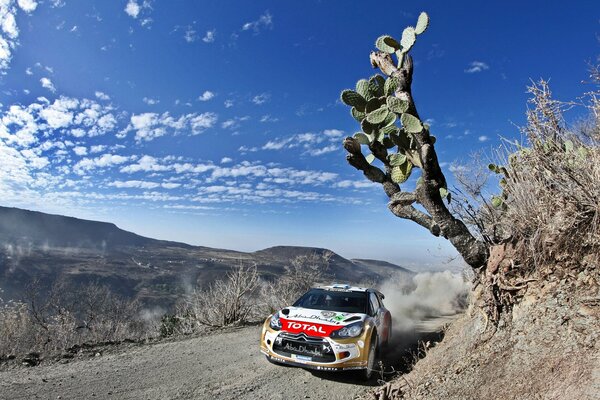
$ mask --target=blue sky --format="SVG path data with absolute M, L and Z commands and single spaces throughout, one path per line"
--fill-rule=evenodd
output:
M 596 62 L 599 53 L 600 9 L 599 1 L 516 1 L 494 2 L 470 1 L 382 1 L 374 9 L 359 1 L 286 1 L 0 0 L 1 39 L 0 44 L 0 204 L 108 221 L 143 235 L 214 247 L 253 250 L 281 244 L 327 247 L 347 257 L 381 258 L 415 267 L 441 267 L 453 249 L 417 226 L 394 217 L 387 211 L 385 195 L 346 163 L 341 141 L 359 128 L 338 99 L 340 91 L 373 74 L 368 57 L 376 38 L 383 33 L 399 37 L 405 26 L 414 25 L 419 12 L 428 11 L 432 23 L 411 51 L 416 62 L 413 90 L 421 116 L 430 121 L 440 159 L 450 179 L 453 165 L 469 163 L 469 154 L 482 150 L 489 154 L 501 144 L 500 137 L 521 138 L 517 126 L 523 125 L 529 79 L 549 78 L 556 97 L 570 101 L 587 90 L 587 62 Z

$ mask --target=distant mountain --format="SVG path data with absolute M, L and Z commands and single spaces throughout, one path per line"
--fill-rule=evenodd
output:
M 81 285 L 87 283 L 98 283 L 110 286 L 112 290 L 130 298 L 137 298 L 145 304 L 168 308 L 185 292 L 196 286 L 202 287 L 224 276 L 228 270 L 241 264 L 256 264 L 264 279 L 275 279 L 285 272 L 285 268 L 296 256 L 331 253 L 328 271 L 335 280 L 353 283 L 364 281 L 378 282 L 400 273 L 411 273 L 404 268 L 383 261 L 371 260 L 348 260 L 326 249 L 309 247 L 277 246 L 251 253 L 197 246 L 148 238 L 123 230 L 111 223 L 92 221 L 13 208 L 0 207 L 0 288 L 4 299 L 22 298 L 28 285 L 35 280 L 39 281 L 42 290 L 47 290 L 56 282 L 60 281 L 70 285 Z
M 38 246 L 97 249 L 113 248 L 127 246 L 172 245 L 182 247 L 191 247 L 182 243 L 168 242 L 151 239 L 120 229 L 113 223 L 99 222 L 26 210 L 15 208 L 0 207 L 0 241 L 4 243 L 24 244 Z

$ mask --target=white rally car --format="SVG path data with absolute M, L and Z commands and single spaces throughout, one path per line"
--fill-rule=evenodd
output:
M 335 284 L 311 289 L 290 307 L 286 307 L 267 318 L 263 326 L 261 337 L 261 351 L 269 361 L 325 371 L 346 370 L 362 370 L 363 378 L 370 379 L 375 365 L 376 356 L 380 346 L 388 343 L 391 337 L 392 321 L 390 313 L 383 305 L 384 296 L 378 290 Z

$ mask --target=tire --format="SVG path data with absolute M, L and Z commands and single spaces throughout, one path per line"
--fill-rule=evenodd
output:
M 361 379 L 365 381 L 369 381 L 373 376 L 374 371 L 376 367 L 378 348 L 378 337 L 374 332 L 371 340 L 367 357 L 367 368 L 366 368 L 360 372 Z

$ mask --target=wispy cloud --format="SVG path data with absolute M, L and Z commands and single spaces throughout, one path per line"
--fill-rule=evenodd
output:
M 269 93 L 263 93 L 258 95 L 257 95 L 252 98 L 252 102 L 257 105 L 261 105 L 269 101 L 271 96 Z
M 213 43 L 215 40 L 216 33 L 216 29 L 214 29 L 206 32 L 205 36 L 202 39 L 203 42 L 208 43 Z
M 185 131 L 191 131 L 191 134 L 195 135 L 199 134 L 215 125 L 218 118 L 217 114 L 211 112 L 207 112 L 199 114 L 195 113 L 185 114 L 178 117 L 172 117 L 168 111 L 162 114 L 154 113 L 149 113 L 135 114 L 131 116 L 129 125 L 116 136 L 123 138 L 130 132 L 135 132 L 135 140 L 138 142 L 152 140 L 170 133 L 174 134 L 178 134 Z
M 484 62 L 478 61 L 474 61 L 469 64 L 469 66 L 463 71 L 466 73 L 477 73 L 490 69 L 489 65 Z
M 145 104 L 150 105 L 155 105 L 159 103 L 161 102 L 159 101 L 161 100 L 152 98 L 146 97 L 145 96 L 142 100 Z
M 252 30 L 256 35 L 263 29 L 272 29 L 273 25 L 273 17 L 268 11 L 264 11 L 266 12 L 260 16 L 257 20 L 245 23 L 242 27 L 242 31 L 247 31 Z

